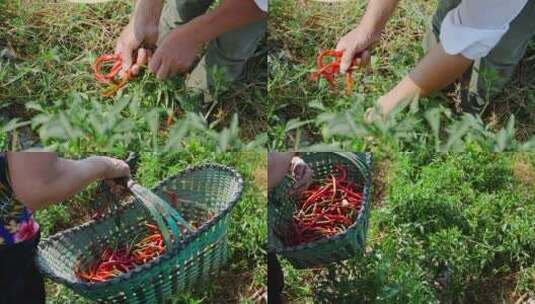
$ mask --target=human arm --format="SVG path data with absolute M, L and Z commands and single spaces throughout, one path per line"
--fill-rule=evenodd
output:
M 131 69 L 133 75 L 137 75 L 142 65 L 147 64 L 151 51 L 156 45 L 159 34 L 159 22 L 164 3 L 164 0 L 138 0 L 135 5 L 135 9 L 128 24 L 123 30 L 116 44 L 115 52 L 122 55 L 123 63 L 123 77 L 126 69 Z
M 423 97 L 450 84 L 458 78 L 469 68 L 473 61 L 460 54 L 455 55 L 451 55 L 445 52 L 441 44 L 436 44 L 425 56 L 410 73 L 406 76 L 392 89 L 386 94 L 379 98 L 378 102 L 380 113 L 384 116 L 388 115 L 393 109 L 407 105 L 406 101 L 410 101 L 419 96 Z
M 189 22 L 174 29 L 167 34 L 162 40 L 149 63 L 149 70 L 153 73 L 160 79 L 165 79 L 173 76 L 178 73 L 184 73 L 188 70 L 197 56 L 202 45 L 214 39 L 222 34 L 244 26 L 253 22 L 265 19 L 268 15 L 258 7 L 253 0 L 224 0 L 217 8 L 195 18 Z
M 388 20 L 393 13 L 399 0 L 370 0 L 364 15 L 358 25 L 351 31 L 342 37 L 339 41 L 336 48 L 337 51 L 343 51 L 343 56 L 341 60 L 340 73 L 346 73 L 347 69 L 351 66 L 352 61 L 356 54 L 361 53 L 361 56 L 357 59 L 356 63 L 360 65 L 365 65 L 369 62 L 370 56 L 369 50 L 380 38 L 380 36 Z
M 293 196 L 298 195 L 308 188 L 312 182 L 313 172 L 311 168 L 300 157 L 296 156 L 294 152 L 271 152 L 268 157 L 268 189 L 271 190 L 281 183 L 284 177 L 289 173 L 291 174 L 294 180 L 294 183 L 289 191 L 289 195 Z
M 474 60 L 487 56 L 507 32 L 512 21 L 522 10 L 526 4 L 527 0 L 513 0 L 509 2 L 505 2 L 498 0 L 472 0 L 470 1 L 463 1 L 446 15 L 441 25 L 439 44 L 434 46 L 430 50 L 415 68 L 395 87 L 389 92 L 380 98 L 378 103 L 382 109 L 383 115 L 390 113 L 394 108 L 406 105 L 403 101 L 411 100 L 417 96 L 425 96 L 452 83 L 462 75 L 470 66 Z
M 129 176 L 130 172 L 128 165 L 121 160 L 100 156 L 89 157 L 81 160 L 71 160 L 60 158 L 54 152 L 8 152 L 7 157 L 11 184 L 15 197 L 26 206 L 33 209 L 42 209 L 51 204 L 63 201 L 81 190 L 94 181 Z

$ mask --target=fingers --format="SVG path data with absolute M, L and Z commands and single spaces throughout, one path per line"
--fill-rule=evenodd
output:
M 305 169 L 306 169 L 303 176 L 303 180 L 305 180 L 306 181 L 305 185 L 305 189 L 306 189 L 312 184 L 313 178 L 313 170 L 307 165 Z
M 115 167 L 113 174 L 114 177 L 112 178 L 121 177 L 126 177 L 130 176 L 130 168 L 127 163 L 126 163 L 123 161 L 118 161 L 118 162 Z
M 147 64 L 150 56 L 151 55 L 151 51 L 143 48 L 140 48 L 137 55 L 136 62 L 132 65 L 131 70 L 133 76 L 138 75 L 141 68 L 143 66 Z
M 124 48 L 122 43 L 119 39 L 116 44 L 115 50 L 115 54 L 119 54 L 123 53 L 123 50 Z
M 154 74 L 157 74 L 159 67 L 160 69 L 161 61 L 162 61 L 161 58 L 160 54 L 157 50 L 151 60 L 149 60 L 149 64 L 148 67 L 150 72 Z
M 337 51 L 341 51 L 341 52 L 345 51 L 346 47 L 346 44 L 344 38 L 343 38 L 338 41 L 338 42 L 335 50 Z
M 371 107 L 367 109 L 364 114 L 364 121 L 369 124 L 371 124 L 376 121 L 384 121 L 384 115 L 381 111 L 379 108 L 379 110 L 373 107 Z
M 344 36 L 337 44 L 337 45 L 335 50 L 339 52 L 343 52 L 343 55 L 341 60 L 340 71 L 342 74 L 346 72 L 349 66 L 349 64 L 344 64 L 344 58 L 348 56 L 347 45 L 346 41 Z
M 310 174 L 310 177 L 303 176 L 303 178 L 297 181 L 289 191 L 289 195 L 293 196 L 297 196 L 301 194 L 304 191 L 309 188 L 309 187 L 312 182 L 312 177 Z
M 294 168 L 293 175 L 296 180 L 301 180 L 303 177 L 305 173 L 306 167 L 302 165 L 299 165 Z
M 169 64 L 163 63 L 162 63 L 159 68 L 156 74 L 156 77 L 161 80 L 167 79 L 170 76 L 171 72 L 171 68 Z
M 170 64 L 167 63 L 162 57 L 161 53 L 157 50 L 152 58 L 149 62 L 149 69 L 151 73 L 155 74 L 158 79 L 162 80 L 167 78 L 170 72 Z
M 376 116 L 375 110 L 373 108 L 369 108 L 365 111 L 364 116 L 364 121 L 369 124 L 370 124 L 375 120 Z
M 343 53 L 340 66 L 340 73 L 344 75 L 352 64 L 354 55 L 355 55 L 355 48 L 346 48 L 344 52 Z
M 293 173 L 295 179 L 295 183 L 289 191 L 290 196 L 295 196 L 299 195 L 309 187 L 312 182 L 313 172 L 311 168 L 305 163 L 301 160 L 294 168 Z
M 364 67 L 369 65 L 371 58 L 371 52 L 367 49 L 365 49 L 361 54 L 359 60 L 358 65 Z
M 354 64 L 358 66 L 364 66 L 368 65 L 370 58 L 370 54 L 369 50 L 372 46 L 371 40 L 371 36 L 362 31 L 359 27 L 353 30 L 340 39 L 336 47 L 336 51 L 344 52 L 341 59 L 340 70 L 340 74 L 345 74 L 352 65 Z
M 107 166 L 107 171 L 105 175 L 105 179 L 112 179 L 122 177 L 126 177 L 130 176 L 130 169 L 129 165 L 125 162 L 121 160 L 113 158 L 108 157 L 104 157 L 105 162 L 106 160 Z
M 111 193 L 116 194 L 121 194 L 126 190 L 123 185 L 121 185 L 113 180 L 111 179 L 107 180 L 104 180 L 104 181 L 109 188 Z
M 169 78 L 173 76 L 177 73 L 182 73 L 187 71 L 187 67 L 183 64 L 178 64 L 171 58 L 165 58 L 157 50 L 154 55 L 149 61 L 149 69 L 151 73 L 155 74 L 158 79 L 163 80 Z
M 123 47 L 120 53 L 122 56 L 122 70 L 121 75 L 127 70 L 129 69 L 132 64 L 133 58 L 133 49 L 125 47 L 124 49 Z
M 126 73 L 126 72 L 130 67 L 132 64 L 132 56 L 133 50 L 125 45 L 124 43 L 120 42 L 118 42 L 116 49 L 116 54 L 121 54 L 122 60 L 122 66 L 121 71 L 119 74 L 121 78 L 125 77 Z

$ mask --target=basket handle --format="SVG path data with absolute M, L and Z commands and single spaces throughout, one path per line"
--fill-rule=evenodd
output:
M 186 228 L 190 232 L 194 231 L 189 223 L 180 215 L 180 213 L 170 206 L 167 202 L 151 191 L 143 187 L 132 180 L 129 180 L 127 184 L 129 190 L 137 200 L 143 204 L 149 212 L 151 216 L 156 222 L 162 234 L 162 237 L 167 248 L 171 248 L 172 244 L 171 235 L 176 241 L 180 238 L 182 234 L 177 224 Z

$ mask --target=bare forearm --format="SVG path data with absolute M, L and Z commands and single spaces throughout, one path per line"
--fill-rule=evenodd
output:
M 253 22 L 262 20 L 266 18 L 267 14 L 258 8 L 253 0 L 224 0 L 219 7 L 196 18 L 189 22 L 186 26 L 190 27 L 191 30 L 197 33 L 200 43 L 206 43 L 216 38 L 222 34 L 244 26 Z
M 96 156 L 81 160 L 69 160 L 60 158 L 52 165 L 50 176 L 43 185 L 45 191 L 42 194 L 40 208 L 43 208 L 52 203 L 55 203 L 63 201 L 72 196 L 89 185 L 91 183 L 97 180 L 103 179 L 106 171 L 106 167 L 103 162 L 98 161 Z
M 12 186 L 16 197 L 27 206 L 33 209 L 41 209 L 53 203 L 63 201 L 85 187 L 90 183 L 103 177 L 106 171 L 105 163 L 98 161 L 97 157 L 93 157 L 82 160 L 68 160 L 59 158 L 55 153 L 47 152 L 22 152 L 20 153 L 9 153 L 8 156 Z
M 159 22 L 162 9 L 164 5 L 164 0 L 138 0 L 136 2 L 133 18 L 141 24 L 151 24 L 157 26 Z
M 421 96 L 425 96 L 452 83 L 457 79 L 469 68 L 472 63 L 472 61 L 461 55 L 450 55 L 445 52 L 441 44 L 434 46 L 411 72 L 408 77 L 410 77 L 419 88 Z
M 281 182 L 288 172 L 290 164 L 292 159 L 295 154 L 294 152 L 270 152 L 268 156 L 268 189 L 270 190 L 277 186 Z
M 133 23 L 134 33 L 157 33 L 161 14 L 164 4 L 164 0 L 137 0 L 135 9 L 131 22 Z M 147 43 L 155 43 L 155 41 L 144 41 L 144 37 L 135 37 L 138 39 Z M 157 34 L 154 35 L 157 37 Z
M 400 0 L 370 0 L 367 7 L 366 11 L 359 25 L 359 26 L 367 28 L 374 32 L 378 34 L 383 30 L 388 20 L 392 15 L 399 1 Z
M 426 96 L 433 92 L 441 89 L 450 84 L 460 77 L 470 66 L 472 61 L 460 55 L 448 55 L 439 43 L 434 48 L 433 47 L 411 72 L 389 92 L 380 98 L 379 102 L 381 106 L 383 113 L 389 113 L 396 107 L 405 105 L 418 96 Z

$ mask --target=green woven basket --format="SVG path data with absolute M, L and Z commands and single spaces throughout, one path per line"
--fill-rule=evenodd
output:
M 343 233 L 309 243 L 291 247 L 286 247 L 272 229 L 280 231 L 292 231 L 288 229 L 292 224 L 292 216 L 296 207 L 296 201 L 287 195 L 289 189 L 292 185 L 292 180 L 286 177 L 281 184 L 269 193 L 268 221 L 269 229 L 268 242 L 270 251 L 280 254 L 289 260 L 294 267 L 300 269 L 309 268 L 347 259 L 363 252 L 367 235 L 370 206 L 371 179 L 370 172 L 372 164 L 371 153 L 319 152 L 301 154 L 300 157 L 314 170 L 314 177 L 316 181 L 323 180 L 332 170 L 333 166 L 339 164 L 348 169 L 348 179 L 362 185 L 363 197 L 362 212 L 360 212 L 354 223 Z
M 133 197 L 134 203 L 127 203 L 107 213 L 101 218 L 56 234 L 42 241 L 38 248 L 37 263 L 42 273 L 54 281 L 66 285 L 78 294 L 100 303 L 162 303 L 167 296 L 194 285 L 198 281 L 206 279 L 213 272 L 226 262 L 228 254 L 227 230 L 229 222 L 229 213 L 240 197 L 243 189 L 243 181 L 239 173 L 227 167 L 213 164 L 208 164 L 184 170 L 175 176 L 166 179 L 152 189 L 155 194 L 167 201 L 169 191 L 174 193 L 180 198 L 176 210 L 188 221 L 206 219 L 207 212 L 212 212 L 215 216 L 192 233 L 185 236 L 163 255 L 129 272 L 105 282 L 91 283 L 80 280 L 75 273 L 79 266 L 83 268 L 93 262 L 105 247 L 128 242 L 136 235 L 146 233 L 145 223 L 154 223 L 147 209 Z

